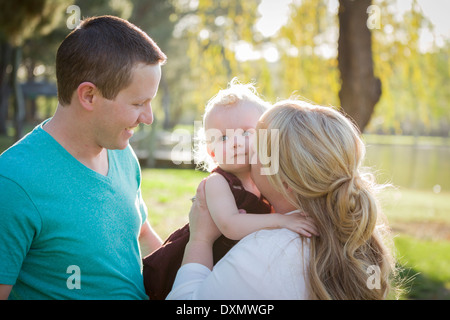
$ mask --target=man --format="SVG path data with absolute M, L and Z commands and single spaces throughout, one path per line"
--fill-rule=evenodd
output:
M 151 102 L 157 92 L 161 75 L 161 65 L 165 63 L 166 56 L 148 35 L 129 22 L 112 16 L 103 16 L 85 20 L 61 42 L 56 58 L 56 70 L 59 104 L 54 116 L 41 124 L 19 142 L 3 153 L 0 160 L 0 298 L 19 299 L 146 299 L 142 276 L 139 240 L 150 252 L 161 246 L 161 240 L 146 221 L 147 210 L 141 196 L 140 186 L 141 180 L 139 163 L 129 144 L 134 130 L 140 123 L 151 124 L 153 120 Z

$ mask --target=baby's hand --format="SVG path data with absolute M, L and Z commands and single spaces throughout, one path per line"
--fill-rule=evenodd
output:
M 319 236 L 317 229 L 312 219 L 305 214 L 298 211 L 293 212 L 287 215 L 282 215 L 282 227 L 288 229 L 301 235 L 306 237 L 310 237 L 313 235 Z

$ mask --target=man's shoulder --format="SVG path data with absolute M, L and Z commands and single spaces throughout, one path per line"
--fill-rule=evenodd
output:
M 33 130 L 0 155 L 0 176 L 6 177 L 15 181 L 21 177 L 29 177 L 30 175 L 34 175 L 39 171 L 38 169 L 44 166 L 50 166 L 53 162 L 50 155 L 46 152 L 48 142 L 39 125 Z
M 11 166 L 15 166 L 20 165 L 23 161 L 28 159 L 33 152 L 33 149 L 37 149 L 36 142 L 36 135 L 34 130 L 29 133 L 6 150 L 0 155 L 0 170 L 7 171 Z

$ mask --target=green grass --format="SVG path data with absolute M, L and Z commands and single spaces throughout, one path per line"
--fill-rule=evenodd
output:
M 450 192 L 444 192 L 434 193 L 433 191 L 415 190 L 401 188 L 396 189 L 387 189 L 383 191 L 380 197 L 383 208 L 386 214 L 392 222 L 399 221 L 422 221 L 443 223 L 450 224 Z
M 142 192 L 144 200 L 147 205 L 149 213 L 149 220 L 152 226 L 164 240 L 170 233 L 188 222 L 188 215 L 191 204 L 191 199 L 195 194 L 198 185 L 207 174 L 203 172 L 186 169 L 143 169 L 142 176 Z
M 400 298 L 405 299 L 450 299 L 450 205 L 448 192 L 435 193 L 426 191 L 401 189 L 388 189 L 382 192 L 380 199 L 386 215 L 394 231 L 396 252 L 398 263 L 403 269 L 401 276 L 407 280 L 404 287 L 405 292 Z M 184 225 L 188 220 L 189 209 L 191 204 L 190 199 L 195 193 L 197 186 L 207 173 L 192 170 L 168 169 L 143 169 L 142 193 L 149 211 L 149 220 L 153 227 L 164 240 L 171 232 Z
M 405 279 L 410 279 L 410 282 L 405 284 L 404 288 L 406 292 L 402 298 L 409 299 L 450 299 L 450 241 L 425 240 L 416 238 L 409 236 L 402 235 L 395 238 L 395 244 L 398 256 L 397 257 L 399 265 L 404 269 L 402 274 Z

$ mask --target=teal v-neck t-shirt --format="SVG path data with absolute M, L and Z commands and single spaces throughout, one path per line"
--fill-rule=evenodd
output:
M 138 161 L 130 145 L 125 150 L 108 150 L 109 171 L 106 177 L 88 168 L 78 161 L 44 130 L 42 123 L 20 141 L 0 155 L 0 284 L 14 285 L 8 299 L 147 299 L 143 283 L 141 257 L 138 240 L 141 227 L 147 217 L 147 209 L 142 199 L 140 188 L 141 173 Z

